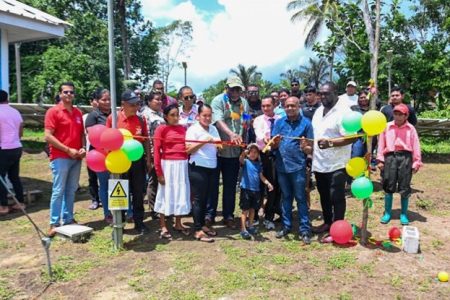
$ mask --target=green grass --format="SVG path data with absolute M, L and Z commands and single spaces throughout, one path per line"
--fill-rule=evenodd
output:
M 16 294 L 16 291 L 9 286 L 6 280 L 0 280 L 0 299 L 4 300 L 8 300 L 13 298 Z
M 336 254 L 330 257 L 327 262 L 330 269 L 343 269 L 354 264 L 356 262 L 356 258 L 354 254 L 350 252 L 348 252 L 348 249 L 344 249 L 343 251 Z
M 422 136 L 420 139 L 421 149 L 423 153 L 428 154 L 450 154 L 450 143 L 448 137 L 431 137 Z
M 99 266 L 99 262 L 97 259 L 95 262 L 90 260 L 80 261 L 76 260 L 71 256 L 61 256 L 56 263 L 52 264 L 53 281 L 58 282 L 66 282 L 80 278 L 87 274 L 90 270 L 94 268 Z M 50 282 L 51 278 L 50 278 L 46 266 L 41 272 L 42 278 L 44 282 Z

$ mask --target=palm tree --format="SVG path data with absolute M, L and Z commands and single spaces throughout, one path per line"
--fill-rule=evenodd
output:
M 237 68 L 238 69 L 231 69 L 230 72 L 240 78 L 245 88 L 247 88 L 250 84 L 255 83 L 256 83 L 261 79 L 262 75 L 262 73 L 257 71 L 257 66 L 253 65 L 248 68 L 240 64 L 239 64 Z
M 300 71 L 296 70 L 289 69 L 283 73 L 280 74 L 280 76 L 281 78 L 286 80 L 290 82 L 294 79 L 298 79 L 299 77 L 299 72 Z
M 307 21 L 306 26 L 304 30 L 307 35 L 305 41 L 305 47 L 309 48 L 313 46 L 317 39 L 327 19 L 333 19 L 337 12 L 339 4 L 339 0 L 295 0 L 288 3 L 287 8 L 288 11 L 295 11 L 291 17 L 291 22 L 303 21 L 306 17 Z M 333 70 L 334 53 L 330 57 L 330 71 L 329 73 L 331 81 Z
M 328 66 L 326 60 L 322 58 L 317 59 L 309 58 L 309 65 L 305 66 L 300 66 L 299 70 L 299 76 L 302 80 L 307 86 L 313 86 L 318 88 L 320 84 L 324 82 L 329 74 L 329 71 L 326 70 Z

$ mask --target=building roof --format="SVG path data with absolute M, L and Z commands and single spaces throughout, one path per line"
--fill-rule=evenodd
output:
M 14 0 L 0 0 L 0 12 L 8 13 L 26 18 L 31 19 L 50 24 L 55 25 L 64 25 L 68 26 L 70 24 L 56 17 L 37 9 L 30 6 Z

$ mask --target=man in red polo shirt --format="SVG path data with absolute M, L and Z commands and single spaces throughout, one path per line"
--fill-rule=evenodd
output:
M 82 114 L 80 110 L 73 106 L 74 92 L 74 84 L 71 82 L 65 82 L 59 86 L 59 94 L 60 102 L 46 112 L 45 119 L 45 140 L 49 144 L 50 158 L 50 165 L 53 177 L 52 194 L 50 204 L 50 225 L 49 236 L 54 236 L 56 233 L 55 228 L 61 225 L 61 217 L 63 225 L 75 223 L 73 216 L 75 193 L 78 187 L 82 159 L 86 154 L 84 146 L 84 132 Z
M 140 99 L 135 93 L 130 90 L 126 90 L 121 97 L 121 108 L 117 116 L 117 128 L 123 128 L 129 130 L 137 141 L 138 140 L 143 143 L 146 155 L 145 155 L 140 159 L 133 162 L 128 172 L 121 177 L 129 180 L 130 191 L 132 195 L 133 218 L 135 225 L 135 230 L 140 234 L 148 233 L 150 231 L 143 222 L 144 218 L 144 205 L 143 207 L 144 190 L 146 175 L 146 165 L 148 170 L 152 170 L 152 162 L 148 136 L 147 126 L 145 120 L 137 115 Z M 110 115 L 106 122 L 106 127 L 112 127 L 112 116 Z

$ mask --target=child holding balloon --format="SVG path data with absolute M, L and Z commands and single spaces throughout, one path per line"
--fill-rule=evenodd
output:
M 409 201 L 409 197 L 411 193 L 411 184 L 412 174 L 417 172 L 422 165 L 420 145 L 418 135 L 413 125 L 408 122 L 409 110 L 405 104 L 398 104 L 393 108 L 394 121 L 389 122 L 384 132 L 379 135 L 377 156 L 378 168 L 383 171 L 383 188 L 385 192 L 385 211 L 380 221 L 384 224 L 390 223 L 393 198 L 393 193 L 398 192 L 401 196 L 401 208 L 400 221 L 402 225 L 409 225 L 409 220 L 407 214 Z
M 191 208 L 190 195 L 190 186 L 188 174 L 188 157 L 185 144 L 186 128 L 179 124 L 179 109 L 177 104 L 173 104 L 166 107 L 163 112 L 166 125 L 161 125 L 156 129 L 154 137 L 154 160 L 155 168 L 159 184 L 155 204 L 154 211 L 160 213 L 161 238 L 171 239 L 172 237 L 167 227 L 165 219 L 165 215 L 175 215 L 176 222 L 173 229 L 185 235 L 190 234 L 188 229 L 183 226 L 181 222 L 181 216 L 189 214 Z

